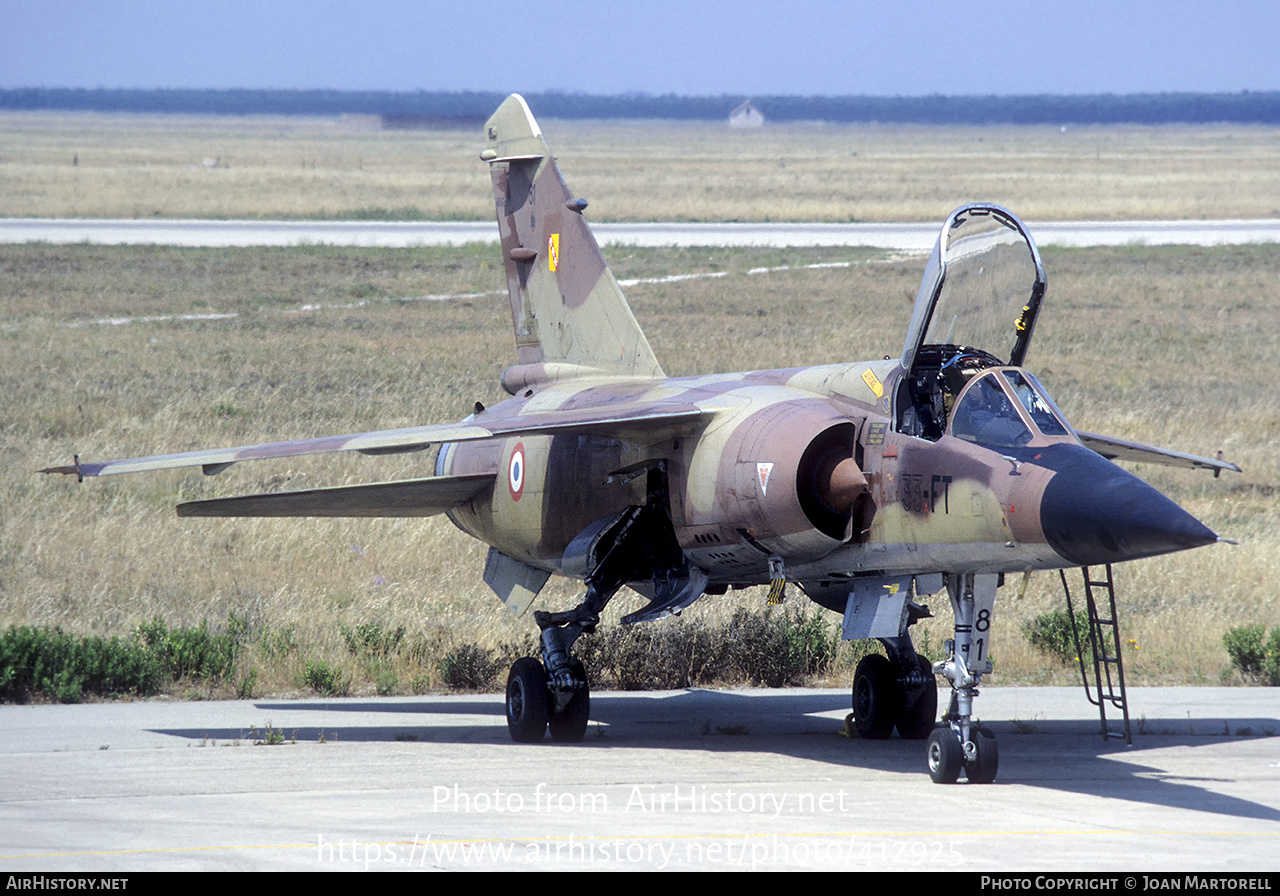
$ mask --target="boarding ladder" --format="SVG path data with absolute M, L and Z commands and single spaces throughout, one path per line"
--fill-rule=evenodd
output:
M 1105 565 L 1105 579 L 1095 578 L 1090 566 L 1081 567 L 1087 611 L 1088 627 L 1088 651 L 1083 649 L 1065 569 L 1060 571 L 1084 688 L 1090 702 L 1099 707 L 1102 738 L 1121 737 L 1121 732 L 1109 730 L 1107 718 L 1107 705 L 1121 711 L 1123 718 L 1123 736 L 1127 745 L 1132 744 L 1124 678 L 1120 634 L 1118 626 L 1114 581 L 1111 564 Z M 1105 618 L 1099 614 L 1099 600 L 1105 596 L 1110 614 Z M 1093 685 L 1091 686 L 1086 661 L 1086 652 L 1091 655 L 1093 670 Z

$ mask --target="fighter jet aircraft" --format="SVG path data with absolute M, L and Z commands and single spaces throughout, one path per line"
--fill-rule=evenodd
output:
M 1034 242 L 1017 216 L 993 204 L 965 205 L 947 217 L 925 272 L 899 356 L 809 368 L 667 378 L 618 287 L 583 216 L 587 203 L 570 192 L 523 98 L 513 94 L 488 121 L 482 158 L 490 168 L 516 344 L 516 362 L 500 376 L 508 398 L 457 423 L 122 460 L 75 464 L 46 470 L 85 477 L 198 465 L 211 476 L 241 461 L 352 450 L 374 455 L 439 447 L 434 476 L 421 479 L 203 500 L 178 505 L 179 516 L 425 516 L 444 512 L 460 529 L 490 545 L 483 579 L 510 609 L 524 615 L 553 573 L 582 580 L 586 592 L 576 608 L 533 613 L 541 632 L 541 654 L 514 662 L 505 693 L 509 731 L 517 742 L 582 739 L 590 715 L 590 684 L 572 649 L 624 585 L 649 601 L 622 620 L 636 624 L 677 614 L 703 596 L 766 583 L 776 597 L 788 581 L 821 606 L 843 615 L 843 637 L 879 639 L 888 654 L 867 656 L 855 672 L 852 715 L 863 737 L 928 739 L 927 763 L 935 782 L 991 782 L 998 771 L 997 743 L 973 718 L 978 683 L 992 669 L 990 635 L 998 585 L 1005 574 L 1118 562 L 1201 546 L 1220 540 L 1208 528 L 1107 457 L 1222 470 L 1234 465 L 1075 431 L 1024 363 L 1045 290 L 1045 274 Z M 908 629 L 925 612 L 915 598 L 946 589 L 956 621 L 945 659 L 933 664 L 915 654 Z M 938 725 L 936 674 L 951 684 L 950 707 Z

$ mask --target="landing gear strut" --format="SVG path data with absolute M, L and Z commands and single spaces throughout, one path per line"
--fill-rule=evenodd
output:
M 513 740 L 526 743 L 540 741 L 548 730 L 555 742 L 580 742 L 586 733 L 590 713 L 590 687 L 584 664 L 571 654 L 578 637 L 594 632 L 605 606 L 625 583 L 650 578 L 654 584 L 654 600 L 648 608 L 624 618 L 624 622 L 642 621 L 680 610 L 703 592 L 707 577 L 686 567 L 670 521 L 664 465 L 660 462 L 642 467 L 631 475 L 648 474 L 646 504 L 632 506 L 612 517 L 601 520 L 581 532 L 565 553 L 578 553 L 591 571 L 585 578 L 586 593 L 581 603 L 571 610 L 553 613 L 538 610 L 534 615 L 541 632 L 541 660 L 529 656 L 516 661 L 509 674 L 506 697 L 508 727 Z
M 573 644 L 581 634 L 594 630 L 599 610 L 591 610 L 592 591 L 589 587 L 587 600 L 575 610 L 562 613 L 536 613 L 535 618 L 542 629 L 542 659 L 525 656 L 514 663 L 509 674 L 506 693 L 506 711 L 509 731 L 513 740 L 520 743 L 540 742 L 548 730 L 553 740 L 559 742 L 580 742 L 585 735 L 590 715 L 590 685 L 582 662 L 569 654 Z
M 571 743 L 580 742 L 585 735 L 589 720 L 590 710 L 590 687 L 583 664 L 577 658 L 570 661 L 572 678 L 578 683 L 572 690 L 563 706 L 559 705 L 559 693 L 552 702 L 552 711 L 548 720 L 548 729 L 553 741 Z
M 948 641 L 948 658 L 934 665 L 933 671 L 944 676 L 951 683 L 952 691 L 948 710 L 943 717 L 944 726 L 930 734 L 926 754 L 929 773 L 935 783 L 954 784 L 963 770 L 970 783 L 985 784 L 994 782 L 998 767 L 998 749 L 994 734 L 979 726 L 972 715 L 973 701 L 979 692 L 977 686 L 982 675 L 992 670 L 989 655 L 991 618 L 997 582 L 996 575 L 946 575 L 946 584 L 954 615 L 954 639 Z

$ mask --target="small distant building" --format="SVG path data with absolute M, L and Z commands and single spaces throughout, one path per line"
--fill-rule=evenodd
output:
M 729 112 L 728 125 L 733 128 L 755 128 L 763 126 L 765 119 L 761 111 L 748 100 Z

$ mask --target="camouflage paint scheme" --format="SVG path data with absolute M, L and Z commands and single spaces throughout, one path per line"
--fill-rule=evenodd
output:
M 555 720 L 586 681 L 564 665 L 574 638 L 593 629 L 598 610 L 624 582 L 650 598 L 648 609 L 627 619 L 655 619 L 730 587 L 791 581 L 819 604 L 845 614 L 846 636 L 880 637 L 890 649 L 905 704 L 932 679 L 909 647 L 906 595 L 949 590 L 960 635 L 963 614 L 990 612 L 997 574 L 1115 562 L 1212 543 L 1218 537 L 1167 499 L 1100 455 L 1219 470 L 1237 468 L 1227 463 L 1074 431 L 1022 364 L 1044 290 L 1044 274 L 1033 242 L 1014 215 L 994 205 L 965 206 L 948 218 L 925 274 L 901 358 L 827 366 L 666 379 L 582 215 L 587 203 L 572 195 L 523 99 L 512 95 L 487 122 L 483 158 L 490 166 L 518 360 L 500 379 L 510 398 L 454 424 L 105 462 L 50 468 L 83 477 L 196 465 L 211 475 L 243 460 L 351 450 L 377 455 L 441 445 L 434 478 L 210 500 L 179 505 L 180 516 L 422 516 L 445 512 L 459 528 L 492 546 L 484 578 L 513 610 L 523 613 L 553 572 L 586 580 L 589 594 L 577 614 L 540 614 L 547 677 L 529 679 L 535 692 L 546 682 L 556 700 L 543 714 Z M 951 717 L 968 767 L 976 762 L 967 703 L 985 666 L 953 659 L 935 666 L 965 698 Z M 530 698 L 522 678 L 508 695 L 509 720 Z M 971 769 L 970 779 L 994 777 L 994 758 Z M 908 736 L 923 737 L 933 726 L 929 716 Z

